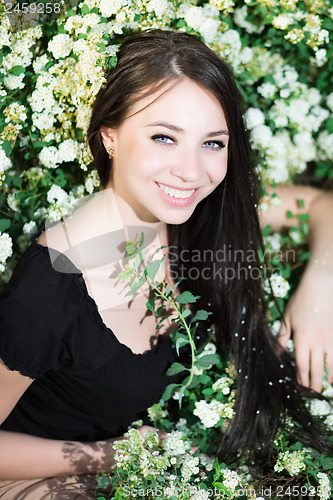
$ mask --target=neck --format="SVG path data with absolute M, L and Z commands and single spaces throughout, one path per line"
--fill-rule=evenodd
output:
M 159 221 L 154 222 L 143 220 L 128 202 L 120 195 L 110 186 L 106 189 L 110 189 L 113 196 L 112 197 L 116 206 L 117 211 L 121 219 L 123 227 L 125 228 L 125 232 L 127 227 L 135 227 L 149 229 L 155 231 L 160 241 L 163 246 L 167 244 L 167 227 L 166 223 Z

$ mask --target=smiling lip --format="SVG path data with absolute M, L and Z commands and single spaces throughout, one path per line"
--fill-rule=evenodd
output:
M 199 188 L 185 189 L 179 189 L 163 184 L 155 182 L 159 189 L 158 190 L 163 200 L 171 206 L 178 207 L 185 207 L 189 205 L 193 202 L 196 197 Z

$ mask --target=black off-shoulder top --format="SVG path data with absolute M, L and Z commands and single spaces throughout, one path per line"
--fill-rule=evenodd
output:
M 146 417 L 146 409 L 159 400 L 166 386 L 175 380 L 166 375 L 166 370 L 177 357 L 169 337 L 161 336 L 156 347 L 142 354 L 134 354 L 130 348 L 121 343 L 109 328 L 104 324 L 94 300 L 89 295 L 81 272 L 57 272 L 51 264 L 49 250 L 36 242 L 40 230 L 20 260 L 7 286 L 0 296 L 0 357 L 11 370 L 17 370 L 34 380 L 0 428 L 47 438 L 91 441 L 102 440 L 123 434 L 132 421 Z M 68 259 L 62 253 L 59 258 Z

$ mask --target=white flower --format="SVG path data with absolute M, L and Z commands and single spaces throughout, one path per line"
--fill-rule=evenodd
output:
M 32 63 L 34 72 L 36 73 L 40 73 L 41 71 L 45 70 L 45 67 L 49 60 L 47 54 L 45 54 L 41 56 L 36 58 Z
M 10 208 L 14 211 L 18 211 L 19 209 L 18 205 L 18 201 L 16 198 L 16 193 L 14 192 L 10 193 L 9 193 L 7 197 L 7 203 L 9 207 Z
M 319 472 L 317 475 L 317 479 L 319 484 L 319 488 L 317 491 L 320 500 L 328 500 L 331 496 L 331 488 L 329 478 L 327 474 Z
M 199 466 L 198 468 L 199 461 L 199 457 L 194 457 L 187 455 L 186 455 L 181 469 L 182 481 L 182 482 L 186 482 L 185 483 L 189 481 L 192 475 L 195 475 L 199 473 Z
M 279 15 L 273 19 L 272 24 L 275 28 L 283 30 L 286 30 L 288 27 L 293 21 L 293 20 L 292 16 L 285 13 Z
M 277 336 L 279 334 L 281 326 L 281 321 L 277 320 L 272 323 L 271 327 L 273 334 Z
M 328 402 L 324 400 L 319 400 L 315 399 L 310 401 L 310 411 L 313 416 L 325 416 L 329 415 L 333 413 L 333 409 L 332 405 Z
M 5 171 L 9 169 L 12 165 L 11 159 L 7 157 L 5 152 L 1 146 L 0 149 L 0 173 Z
M 44 147 L 41 151 L 39 155 L 39 159 L 41 163 L 45 166 L 49 168 L 56 168 L 60 162 L 59 154 L 57 148 L 53 146 L 49 146 L 51 147 Z
M 55 59 L 58 59 L 66 57 L 70 54 L 73 46 L 73 41 L 68 34 L 58 34 L 52 38 L 48 45 L 48 49 L 53 55 Z
M 278 472 L 285 470 L 292 476 L 299 474 L 302 470 L 306 469 L 306 464 L 304 463 L 305 453 L 303 449 L 299 451 L 294 451 L 290 452 L 290 451 L 281 452 L 278 454 L 278 458 L 274 466 L 274 470 Z
M 333 414 L 331 415 L 329 415 L 325 420 L 325 424 L 329 429 L 333 431 Z
M 270 235 L 269 235 L 264 238 L 265 244 L 268 248 L 274 252 L 277 252 L 281 250 L 282 241 L 282 237 L 280 233 L 276 232 Z M 274 197 L 270 198 L 270 202 L 273 201 Z M 281 204 L 281 199 L 280 202 Z
M 260 94 L 265 98 L 273 98 L 276 92 L 276 86 L 269 82 L 266 82 L 261 85 L 257 89 L 259 93 Z
M 20 75 L 16 76 L 11 74 L 5 77 L 4 80 L 4 86 L 11 90 L 20 89 L 24 88 L 25 85 L 23 81 L 25 75 L 26 74 L 22 73 Z
M 5 264 L 7 259 L 13 254 L 12 247 L 12 238 L 6 233 L 1 233 L 0 231 L 0 272 L 3 272 L 5 269 Z
M 29 235 L 34 232 L 37 228 L 36 222 L 34 221 L 30 221 L 29 223 L 25 223 L 23 227 L 23 231 L 24 233 Z
M 191 496 L 189 500 L 209 500 L 210 498 L 209 493 L 210 492 L 202 489 L 198 489 L 193 495 L 191 493 Z
M 195 403 L 195 409 L 193 412 L 194 415 L 198 416 L 202 423 L 205 428 L 209 428 L 214 426 L 220 421 L 224 408 L 223 403 L 213 400 L 208 403 L 204 400 L 202 400 Z
M 234 11 L 234 22 L 239 26 L 245 28 L 245 30 L 249 33 L 253 33 L 260 30 L 257 26 L 250 22 L 246 20 L 246 19 L 248 12 L 247 7 L 248 6 L 244 5 L 240 8 L 236 8 Z
M 245 65 L 251 62 L 253 58 L 253 50 L 249 47 L 244 47 L 242 50 L 240 55 L 241 59 L 241 63 Z
M 57 185 L 53 184 L 51 188 L 49 190 L 47 194 L 47 201 L 50 203 L 58 202 L 63 203 L 67 201 L 68 194 L 61 187 Z
M 241 482 L 241 478 L 236 472 L 226 468 L 227 469 L 222 469 L 221 472 L 223 476 L 223 484 L 229 489 L 233 492 L 234 492 L 236 488 Z
M 245 118 L 246 124 L 248 129 L 252 129 L 259 126 L 264 125 L 265 121 L 265 117 L 262 111 L 256 108 L 251 107 L 247 110 L 245 114 Z
M 102 15 L 106 17 L 110 17 L 120 11 L 123 6 L 127 5 L 127 1 L 121 0 L 101 0 L 99 5 L 99 9 Z
M 217 35 L 218 29 L 220 25 L 220 20 L 217 19 L 207 18 L 201 23 L 199 30 L 200 34 L 202 35 L 205 40 L 206 43 L 212 43 Z
M 60 162 L 66 162 L 73 161 L 77 158 L 79 150 L 79 146 L 77 142 L 71 139 L 67 139 L 60 144 L 58 150 L 59 150 L 59 154 Z
M 278 274 L 273 274 L 270 278 L 270 280 L 266 279 L 265 281 L 264 288 L 267 293 L 270 293 L 270 289 L 269 282 L 270 281 L 272 287 L 273 293 L 274 296 L 284 298 L 287 294 L 290 288 L 290 286 L 287 280 L 280 275 Z
M 184 15 L 184 18 L 188 26 L 196 30 L 200 30 L 199 29 L 204 17 L 203 8 L 191 5 L 190 5 Z
M 222 391 L 223 394 L 226 395 L 230 393 L 230 386 L 233 382 L 233 380 L 228 377 L 224 377 L 226 376 L 220 378 L 213 384 L 212 389 L 215 391 Z
M 168 0 L 150 0 L 147 4 L 147 8 L 148 12 L 150 12 L 154 11 L 157 17 L 162 17 L 167 11 L 170 7 Z
M 95 188 L 100 186 L 100 181 L 98 175 L 97 170 L 92 170 L 88 175 L 85 181 L 85 185 L 86 189 L 89 194 L 92 194 Z
M 47 112 L 43 112 L 41 113 L 33 113 L 32 118 L 33 125 L 38 129 L 41 130 L 46 130 L 52 128 L 53 125 L 55 121 L 55 117 L 54 115 Z
M 262 125 L 255 127 L 251 132 L 251 139 L 254 143 L 256 145 L 263 148 L 269 148 L 273 135 L 271 130 L 268 126 L 264 125 Z
M 186 439 L 183 433 L 179 431 L 173 431 L 167 435 L 163 442 L 163 448 L 168 456 L 177 456 L 182 455 L 191 449 L 191 445 Z

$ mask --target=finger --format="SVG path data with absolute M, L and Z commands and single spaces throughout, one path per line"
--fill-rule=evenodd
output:
M 311 383 L 311 388 L 318 392 L 321 392 L 324 372 L 324 350 L 321 348 L 316 348 L 311 351 L 310 379 Z
M 295 358 L 297 367 L 298 375 L 298 382 L 302 385 L 308 387 L 310 386 L 310 380 L 309 376 L 310 368 L 310 351 L 306 346 L 302 345 L 296 345 L 295 352 Z
M 289 317 L 286 316 L 285 318 L 281 320 L 281 325 L 280 330 L 278 336 L 278 340 L 281 346 L 285 349 L 287 346 L 288 340 L 290 339 L 291 335 L 291 329 L 290 324 Z

